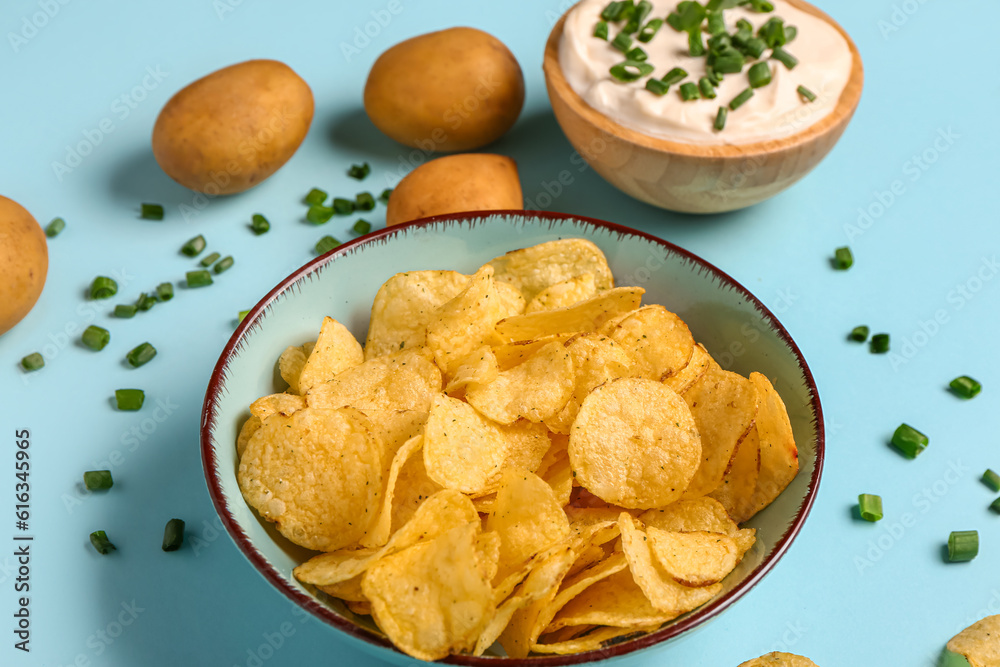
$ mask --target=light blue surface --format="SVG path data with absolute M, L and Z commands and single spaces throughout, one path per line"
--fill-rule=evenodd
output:
M 336 639 L 328 628 L 294 613 L 217 529 L 197 456 L 199 411 L 210 370 L 233 328 L 235 316 L 307 259 L 322 234 L 348 238 L 352 217 L 315 229 L 302 221 L 301 196 L 313 185 L 338 193 L 380 189 L 410 168 L 408 151 L 377 134 L 361 112 L 360 95 L 367 68 L 382 50 L 406 37 L 452 25 L 472 25 L 492 32 L 511 47 L 525 71 L 528 98 L 520 122 L 491 149 L 517 158 L 527 199 L 537 202 L 566 169 L 573 180 L 548 208 L 634 225 L 705 257 L 743 283 L 776 313 L 800 345 L 816 376 L 827 417 L 828 459 L 817 505 L 795 547 L 760 585 L 711 626 L 647 659 L 645 663 L 729 667 L 777 647 L 808 655 L 823 667 L 865 664 L 932 666 L 946 639 L 976 618 L 1000 611 L 1000 518 L 985 509 L 995 495 L 977 480 L 986 467 L 1000 468 L 994 414 L 1000 380 L 996 202 L 999 90 L 990 71 L 1000 5 L 982 0 L 956 6 L 943 0 L 818 1 L 853 35 L 866 64 L 866 91 L 854 120 L 833 153 L 808 177 L 780 196 L 753 209 L 715 218 L 680 217 L 631 201 L 578 164 L 548 109 L 540 68 L 544 39 L 563 6 L 553 0 L 452 3 L 409 0 L 359 3 L 271 3 L 243 0 L 112 3 L 15 0 L 1 8 L 0 191 L 27 207 L 43 224 L 58 214 L 68 229 L 50 244 L 50 280 L 36 310 L 0 341 L 0 431 L 4 441 L 0 496 L 8 523 L 0 533 L 1 665 L 374 665 Z M 200 203 L 159 171 L 148 148 L 152 124 L 161 106 L 178 88 L 216 68 L 253 57 L 273 57 L 288 63 L 313 86 L 318 110 L 310 134 L 295 158 L 266 183 L 240 196 L 214 200 L 185 220 L 179 208 Z M 108 318 L 109 304 L 84 302 L 81 294 L 95 275 L 118 271 L 126 300 L 164 280 L 179 280 L 193 264 L 174 250 L 198 232 L 238 264 L 209 288 L 188 292 L 127 322 Z M 32 474 L 31 655 L 13 650 L 13 433 L 31 429 Z M 979 529 L 982 554 L 968 565 L 942 563 L 941 548 L 951 529 Z M 901 420 L 931 435 L 931 447 L 915 461 L 904 460 L 885 443 Z M 861 322 L 892 334 L 895 357 L 876 357 L 843 337 Z M 79 165 L 58 179 L 52 164 L 101 126 L 114 128 Z M 159 551 L 163 523 L 181 516 L 199 539 L 173 555 Z M 111 465 L 119 482 L 110 494 L 80 497 L 80 472 Z M 849 513 L 859 492 L 881 493 L 887 517 L 877 525 L 858 523 Z M 100 354 L 82 348 L 68 331 L 92 322 L 109 327 L 113 342 Z M 117 413 L 108 404 L 114 388 L 142 386 L 149 402 L 139 414 Z M 966 372 L 984 382 L 984 393 L 969 403 L 944 390 L 950 379 Z M 122 366 L 124 352 L 146 339 L 156 344 L 160 356 L 138 371 Z M 15 366 L 22 355 L 51 346 L 45 370 L 26 376 Z M 857 262 L 847 274 L 827 265 L 833 248 L 851 242 Z M 85 540 L 94 529 L 105 529 L 120 551 L 102 559 Z M 168 209 L 163 222 L 138 220 L 138 203 L 162 202 Z M 374 174 L 361 185 L 345 177 L 348 164 L 368 160 Z M 341 49 L 377 17 L 368 42 L 348 59 Z M 270 217 L 272 233 L 255 238 L 246 227 L 255 211 Z M 872 210 L 872 222 L 854 232 L 859 208 Z M 879 203 L 896 179 L 903 193 Z M 28 35 L 15 49 L 8 34 Z M 383 224 L 382 207 L 370 219 Z

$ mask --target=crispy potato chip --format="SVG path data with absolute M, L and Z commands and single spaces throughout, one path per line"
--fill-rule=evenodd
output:
M 418 435 L 410 439 L 395 452 L 390 467 L 385 476 L 386 482 L 383 491 L 381 508 L 372 526 L 360 541 L 361 547 L 379 547 L 385 545 L 389 540 L 392 523 L 392 511 L 395 489 L 401 469 L 410 458 L 418 453 L 423 445 L 423 437 Z
M 755 529 L 741 529 L 731 518 L 721 503 L 709 496 L 695 499 L 681 500 L 662 508 L 648 510 L 640 515 L 639 520 L 648 527 L 655 527 L 665 531 L 686 532 L 708 532 L 725 534 L 733 539 L 739 550 L 738 561 L 755 543 Z
M 521 418 L 537 423 L 557 413 L 569 400 L 572 390 L 573 368 L 571 356 L 560 343 L 552 342 L 541 348 L 525 362 L 507 371 L 501 372 L 493 382 L 486 384 L 473 383 L 468 386 L 465 399 L 484 415 L 501 424 L 510 424 Z
M 372 422 L 372 430 L 383 447 L 383 461 L 386 475 L 397 450 L 414 436 L 421 435 L 428 416 L 428 412 L 416 410 L 358 409 Z
M 567 655 L 606 648 L 641 636 L 657 629 L 658 625 L 625 628 L 613 627 L 599 627 L 588 633 L 581 636 L 564 642 L 549 644 L 533 644 L 531 648 L 535 652 L 545 654 Z
M 477 555 L 476 564 L 485 578 L 489 581 L 492 581 L 498 572 L 501 543 L 501 538 L 497 533 L 491 532 L 481 532 L 477 538 L 476 551 Z
M 772 652 L 758 658 L 743 663 L 738 667 L 818 667 L 816 664 L 807 658 L 794 654 L 779 652 Z
M 578 483 L 606 502 L 629 508 L 647 508 L 665 505 L 679 498 L 691 480 L 701 455 L 701 443 L 695 421 L 683 399 L 660 382 L 637 378 L 625 378 L 612 381 L 597 388 L 586 398 L 573 425 L 569 441 L 569 457 Z
M 736 543 L 725 534 L 708 532 L 680 532 L 666 531 L 650 526 L 645 529 L 654 555 L 661 568 L 677 582 L 689 587 L 705 586 L 719 582 L 735 568 L 739 552 Z
M 522 363 L 548 344 L 554 342 L 563 343 L 577 334 L 571 333 L 561 333 L 534 339 L 501 344 L 493 348 L 499 371 L 506 371 Z
M 559 504 L 563 507 L 570 502 L 571 493 L 573 488 L 573 472 L 567 455 L 555 461 L 545 469 L 544 473 L 539 475 L 552 489 Z
M 451 653 L 472 649 L 494 612 L 491 585 L 479 569 L 467 565 L 476 559 L 476 540 L 479 528 L 477 521 L 452 529 L 436 538 L 419 543 L 381 559 L 366 572 L 362 582 L 362 590 L 371 602 L 372 616 L 396 647 L 415 658 L 430 661 L 445 657 Z
M 686 324 L 676 315 L 660 305 L 647 305 L 617 320 L 614 326 L 606 325 L 604 331 L 627 352 L 634 361 L 635 368 L 639 376 L 655 380 L 662 380 L 676 374 L 688 365 L 693 355 L 694 340 Z
M 370 616 L 372 612 L 371 604 L 366 601 L 354 602 L 356 601 L 346 601 L 345 603 L 349 610 L 353 613 L 360 616 Z
M 311 389 L 306 396 L 307 404 L 313 407 L 333 408 L 351 406 L 364 410 L 413 410 L 428 412 L 432 398 L 440 392 L 442 387 L 441 373 L 431 360 L 429 351 L 425 348 L 414 348 L 366 361 Z
M 739 444 L 753 426 L 757 412 L 758 394 L 753 382 L 735 373 L 723 370 L 713 361 L 706 373 L 682 396 L 689 406 L 701 437 L 702 449 L 700 465 L 684 495 L 685 499 L 703 496 L 713 491 L 720 485 Z
M 520 290 L 528 302 L 545 289 L 586 273 L 592 274 L 598 289 L 604 290 L 614 287 L 613 278 L 605 256 L 595 244 L 583 239 L 563 239 L 509 252 L 488 263 L 495 269 L 497 282 L 511 283 Z
M 964 657 L 972 667 L 1000 667 L 1000 615 L 994 615 L 985 618 L 968 627 L 949 641 L 946 650 Z
M 472 383 L 487 384 L 495 380 L 500 370 L 495 356 L 490 346 L 482 346 L 476 350 L 462 361 L 456 369 L 445 389 L 446 393 L 453 396 L 464 394 L 468 385 Z
M 361 589 L 361 582 L 362 576 L 360 574 L 347 580 L 326 586 L 317 586 L 323 592 L 348 602 L 368 602 Z
M 381 286 L 373 302 L 368 332 L 364 350 L 366 360 L 425 344 L 426 329 L 438 309 L 466 289 L 470 281 L 469 276 L 453 271 L 415 271 L 394 275 Z
M 306 407 L 306 403 L 304 398 L 294 394 L 278 393 L 259 398 L 250 405 L 251 414 L 263 420 L 272 415 L 277 413 L 283 416 L 289 416 L 295 412 Z
M 312 549 L 330 551 L 356 542 L 365 532 L 374 519 L 373 508 L 377 507 L 382 483 L 381 447 L 367 427 L 368 419 L 354 409 L 329 410 L 306 408 L 286 416 L 277 413 L 262 421 L 261 427 L 250 439 L 239 466 L 238 481 L 245 499 L 264 518 L 275 523 L 278 530 L 294 543 Z
M 799 467 L 798 453 L 786 408 L 780 396 L 766 377 L 759 373 L 751 373 L 750 380 L 756 388 L 759 396 L 759 411 L 757 417 L 757 431 L 760 445 L 760 471 L 757 481 L 757 486 L 751 501 L 753 507 L 750 516 L 761 510 L 772 502 L 788 485 L 796 475 Z
M 760 465 L 760 448 L 756 425 L 754 425 L 746 436 L 740 443 L 720 486 L 709 495 L 720 502 L 734 521 L 739 524 L 748 519 L 755 513 L 754 496 Z
M 712 364 L 712 360 L 709 354 L 702 345 L 696 344 L 692 350 L 692 355 L 687 365 L 676 373 L 661 380 L 679 394 L 683 394 L 700 379 Z
M 597 627 L 593 625 L 579 625 L 577 626 L 569 626 L 561 628 L 550 633 L 543 634 L 538 640 L 537 644 L 556 644 L 580 637 Z
M 504 311 L 493 279 L 491 266 L 484 266 L 474 275 L 466 288 L 435 311 L 427 326 L 426 340 L 428 348 L 433 352 L 435 362 L 447 377 L 451 377 L 465 359 L 477 349 L 494 341 L 494 327 Z
M 503 282 L 495 281 L 495 286 L 500 304 L 500 309 L 498 315 L 498 319 L 525 313 L 526 302 L 520 291 L 511 284 Z
M 631 572 L 626 569 L 627 564 L 622 554 L 618 554 L 623 566 L 606 578 L 591 585 L 567 602 L 553 619 L 546 631 L 553 631 L 569 626 L 592 625 L 632 628 L 639 626 L 658 626 L 676 617 L 678 613 L 659 611 L 651 605 L 643 592 L 634 581 Z
M 596 296 L 599 292 L 594 274 L 588 272 L 550 286 L 538 293 L 527 305 L 524 312 L 529 313 L 565 308 Z
M 242 426 L 236 442 L 238 460 L 242 457 L 248 442 L 253 435 L 260 427 L 262 423 L 261 419 L 255 415 L 251 414 L 251 416 L 246 420 Z
M 586 569 L 565 578 L 555 596 L 545 603 L 540 611 L 531 635 L 532 643 L 537 642 L 538 637 L 550 627 L 555 616 L 571 601 L 579 596 L 593 585 L 621 571 L 625 570 L 628 566 L 625 556 L 618 551 L 606 559 L 601 561 Z
M 364 360 L 364 353 L 360 344 L 343 324 L 330 317 L 325 317 L 316 343 L 301 369 L 297 383 L 298 393 L 305 395 L 313 387 L 329 380 L 341 372 L 361 364 Z
M 640 287 L 620 287 L 601 292 L 597 296 L 565 308 L 514 316 L 503 319 L 496 324 L 496 334 L 505 342 L 527 340 L 553 334 L 597 331 L 608 321 L 638 308 L 645 290 Z
M 681 614 L 697 608 L 715 596 L 722 588 L 721 584 L 692 588 L 679 584 L 659 567 L 654 559 L 651 546 L 645 533 L 628 513 L 622 513 L 619 517 L 619 527 L 621 531 L 622 546 L 633 578 L 654 608 L 662 612 Z
M 289 386 L 289 392 L 295 394 L 301 393 L 299 387 L 299 377 L 308 357 L 314 348 L 315 343 L 310 343 L 300 346 L 289 346 L 280 356 L 278 362 L 279 372 L 281 376 Z
M 400 470 L 395 489 L 393 501 L 390 533 L 394 533 L 411 520 L 421 505 L 431 497 L 441 491 L 443 487 L 429 477 L 425 468 L 422 454 L 410 457 Z
M 579 553 L 567 575 L 571 578 L 578 573 L 608 558 L 609 554 L 603 545 L 595 544 L 590 544 L 582 548 Z
M 496 501 L 496 492 L 472 498 L 473 504 L 479 514 L 488 514 L 493 511 Z
M 551 442 L 548 429 L 542 424 L 537 424 L 527 420 L 521 419 L 509 425 L 499 427 L 508 442 L 508 455 L 504 466 L 533 472 L 537 471 L 546 453 L 551 446 Z

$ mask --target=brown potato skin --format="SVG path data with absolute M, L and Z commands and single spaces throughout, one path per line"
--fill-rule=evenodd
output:
M 35 219 L 29 212 L 13 200 L 0 196 L 0 335 L 9 330 L 28 314 L 39 298 L 46 280 L 48 264 L 47 241 L 44 232 Z
M 453 152 L 474 150 L 495 141 L 514 124 L 522 108 L 525 95 L 523 73 L 516 59 L 503 43 L 488 33 L 473 28 L 456 27 L 415 37 L 395 45 L 379 56 L 369 73 L 364 92 L 364 105 L 369 118 L 383 133 L 403 144 L 428 151 Z
M 492 154 L 460 154 L 434 159 L 417 168 L 401 180 L 390 196 L 387 208 L 387 227 L 424 217 L 454 212 L 484 210 L 523 209 L 523 198 L 515 161 L 509 157 Z
M 152 149 L 157 162 L 171 178 L 190 189 L 212 195 L 241 193 L 266 179 L 290 159 L 306 136 L 314 114 L 314 99 L 308 84 L 284 63 L 272 60 L 251 60 L 220 69 L 188 85 L 173 96 L 160 112 L 153 130 Z

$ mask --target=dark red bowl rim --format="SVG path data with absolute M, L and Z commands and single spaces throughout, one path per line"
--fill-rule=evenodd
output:
M 441 660 L 445 664 L 485 666 L 499 664 L 525 667 L 575 665 L 622 656 L 672 639 L 718 615 L 755 586 L 782 558 L 802 528 L 816 498 L 825 457 L 825 433 L 822 407 L 814 378 L 800 349 L 772 312 L 741 284 L 719 268 L 684 249 L 650 234 L 618 224 L 578 215 L 529 210 L 493 210 L 454 213 L 429 217 L 376 231 L 342 245 L 310 261 L 280 282 L 245 317 L 227 343 L 211 375 L 203 407 L 200 431 L 202 460 L 209 492 L 214 506 L 228 532 L 240 550 L 263 576 L 288 598 L 326 623 L 364 642 L 402 654 L 387 639 L 349 621 L 288 584 L 256 548 L 227 509 L 220 479 L 216 476 L 217 464 L 212 435 L 216 421 L 216 401 L 225 383 L 225 368 L 241 345 L 245 333 L 257 326 L 268 305 L 287 289 L 339 256 L 350 254 L 361 246 L 384 242 L 396 235 L 413 228 L 428 227 L 443 222 L 459 222 L 488 217 L 532 217 L 556 221 L 577 221 L 622 235 L 639 237 L 662 247 L 711 272 L 731 289 L 737 291 L 755 308 L 770 327 L 789 347 L 802 370 L 815 417 L 816 439 L 815 465 L 806 494 L 794 520 L 774 547 L 771 555 L 733 589 L 674 624 L 652 633 L 602 649 L 569 655 L 542 656 L 519 659 L 457 655 Z

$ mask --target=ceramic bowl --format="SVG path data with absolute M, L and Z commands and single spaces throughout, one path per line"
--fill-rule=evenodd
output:
M 330 645 L 345 641 L 395 665 L 418 662 L 395 650 L 367 617 L 357 617 L 338 602 L 293 579 L 292 569 L 312 554 L 288 542 L 246 504 L 237 483 L 236 437 L 252 400 L 275 391 L 275 361 L 286 346 L 314 339 L 325 314 L 344 322 L 360 340 L 364 340 L 371 303 L 381 283 L 397 272 L 422 269 L 455 269 L 469 274 L 486 261 L 509 250 L 561 238 L 578 237 L 591 240 L 605 252 L 618 284 L 644 286 L 646 302 L 663 304 L 686 320 L 695 336 L 724 367 L 746 374 L 754 370 L 767 374 L 786 403 L 800 453 L 801 473 L 774 503 L 746 524 L 757 529 L 758 542 L 724 583 L 724 590 L 714 600 L 651 634 L 588 653 L 517 660 L 494 657 L 454 656 L 442 662 L 465 665 L 558 665 L 583 664 L 651 649 L 708 621 L 733 604 L 773 569 L 801 529 L 816 495 L 822 467 L 824 444 L 821 407 L 813 378 L 797 346 L 771 312 L 730 276 L 690 253 L 655 237 L 611 223 L 554 213 L 513 211 L 448 214 L 382 230 L 350 242 L 304 265 L 267 294 L 243 320 L 224 349 L 212 375 L 204 404 L 201 431 L 202 460 L 212 500 L 229 534 L 254 567 L 285 596 L 331 627 Z

